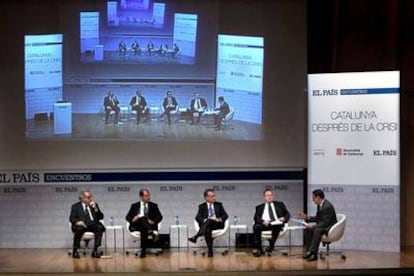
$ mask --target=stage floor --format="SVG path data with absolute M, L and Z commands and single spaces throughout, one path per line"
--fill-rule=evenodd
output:
M 172 125 L 167 125 L 166 118 L 160 119 L 156 116 L 146 122 L 142 122 L 137 126 L 135 115 L 121 114 L 119 124 L 105 124 L 104 118 L 104 114 L 72 114 L 72 134 L 54 134 L 53 120 L 47 120 L 42 121 L 26 120 L 26 137 L 34 139 L 45 139 L 66 140 L 70 139 L 81 140 L 133 140 L 150 141 L 175 140 L 179 141 L 222 140 L 244 140 L 259 141 L 264 139 L 264 133 L 261 125 L 233 120 L 231 128 L 216 131 L 215 128 L 212 115 L 204 115 L 199 124 L 192 125 L 188 120 L 180 120 L 178 116 L 172 116 Z
M 204 257 L 199 254 L 195 255 L 190 251 L 166 250 L 161 256 L 149 255 L 144 260 L 133 255 L 113 254 L 111 259 L 94 259 L 89 256 L 83 256 L 79 259 L 72 259 L 64 249 L 0 249 L 0 274 L 49 274 L 63 274 L 106 273 L 117 275 L 121 273 L 125 275 L 139 273 L 143 275 L 171 274 L 176 275 L 199 275 L 203 274 L 214 275 L 250 275 L 254 274 L 267 275 L 380 275 L 414 274 L 414 248 L 407 249 L 402 252 L 392 253 L 365 251 L 344 251 L 347 257 L 345 261 L 338 256 L 331 256 L 327 259 L 310 262 L 305 261 L 301 257 L 302 248 L 293 248 L 291 256 L 282 256 L 279 249 L 270 257 L 265 256 L 258 258 L 253 257 L 249 251 L 232 251 L 227 255 L 215 254 L 213 258 Z

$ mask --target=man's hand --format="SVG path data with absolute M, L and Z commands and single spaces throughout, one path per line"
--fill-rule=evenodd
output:
M 306 214 L 302 212 L 301 211 L 298 215 L 300 219 L 302 219 L 307 220 L 308 218 L 307 214 Z
M 90 205 L 95 211 L 98 211 L 98 209 L 96 204 L 93 200 L 92 202 L 91 200 Z
M 87 226 L 85 222 L 83 221 L 78 221 L 74 224 L 77 226 L 80 226 L 86 228 Z
M 132 222 L 134 222 L 138 220 L 140 218 L 139 215 L 137 215 L 132 218 Z
M 153 225 L 154 224 L 156 223 L 152 220 L 148 219 L 149 224 Z
M 208 219 L 219 222 L 220 221 L 214 214 L 212 217 L 211 215 Z
M 280 220 L 278 221 L 285 222 L 285 217 L 281 217 L 277 219 Z
M 266 220 L 264 220 L 263 223 L 263 225 L 268 226 L 270 223 L 270 221 Z

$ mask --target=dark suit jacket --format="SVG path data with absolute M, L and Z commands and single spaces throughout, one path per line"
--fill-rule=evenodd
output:
M 206 202 L 205 202 L 201 204 L 200 203 L 197 214 L 195 219 L 196 219 L 201 228 L 201 226 L 208 217 L 208 207 Z M 221 202 L 214 202 L 214 208 L 215 214 L 217 218 L 221 219 L 221 220 L 224 225 L 224 222 L 228 219 L 228 215 L 225 210 Z
M 207 108 L 207 103 L 205 99 L 203 98 L 199 98 L 201 107 L 205 109 Z M 196 110 L 194 108 L 195 100 L 197 99 L 193 98 L 190 103 L 190 107 L 191 111 L 192 111 Z
M 86 223 L 86 215 L 83 206 L 81 202 L 76 202 L 78 203 L 73 204 L 71 208 L 70 218 L 69 219 L 72 224 L 72 230 L 74 226 L 78 221 L 82 221 Z M 94 219 L 94 223 L 99 223 L 99 220 L 102 220 L 104 217 L 104 215 L 99 208 L 98 204 L 96 204 L 98 211 L 95 211 L 95 209 L 91 207 L 89 208 Z
M 317 216 L 312 216 L 306 221 L 309 222 L 316 222 L 316 223 L 315 227 L 324 228 L 328 231 L 330 227 L 334 225 L 337 221 L 336 214 L 334 207 L 329 201 L 325 199 L 322 205 L 316 215 Z
M 154 225 L 154 230 L 158 228 L 158 223 L 161 222 L 162 218 L 163 218 L 157 204 L 152 202 L 148 202 L 148 218 L 156 223 Z M 131 223 L 132 223 L 133 216 L 134 217 L 140 213 L 140 207 L 141 209 L 140 201 L 131 205 L 130 209 L 127 215 L 126 216 L 126 220 Z
M 168 97 L 165 97 L 162 104 L 164 108 L 164 111 L 167 107 L 168 103 Z M 172 96 L 171 98 L 172 104 L 174 107 L 175 108 L 178 104 L 178 103 L 175 97 Z
M 104 99 L 104 107 L 106 108 L 108 106 L 112 108 L 120 104 L 119 103 L 119 102 L 116 96 L 113 96 L 114 102 L 114 104 L 112 104 L 112 101 L 111 101 L 109 96 L 106 96 Z
M 220 113 L 218 114 L 224 117 L 230 112 L 230 109 L 228 104 L 226 103 L 228 102 L 223 102 L 223 106 L 222 104 L 219 108 L 216 108 L 217 111 L 218 109 Z
M 278 218 L 283 217 L 285 218 L 285 223 L 287 223 L 288 222 L 290 218 L 290 214 L 286 207 L 284 203 L 279 201 L 273 201 L 274 207 Z M 265 203 L 259 204 L 261 205 L 256 206 L 256 209 L 254 217 L 255 224 L 261 224 L 263 223 L 262 216 L 264 211 L 265 205 Z
M 144 109 L 145 108 L 147 104 L 146 99 L 142 96 L 140 96 L 140 99 L 139 107 L 140 109 Z M 137 100 L 137 97 L 139 97 L 139 96 L 135 96 L 131 98 L 130 104 L 131 106 L 135 104 L 136 104 Z

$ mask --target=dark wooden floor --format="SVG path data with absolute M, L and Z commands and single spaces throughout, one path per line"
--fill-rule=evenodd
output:
M 390 253 L 366 251 L 346 251 L 346 261 L 337 256 L 331 256 L 327 259 L 314 262 L 307 262 L 300 257 L 301 248 L 293 248 L 292 252 L 298 255 L 284 256 L 278 251 L 270 257 L 265 256 L 258 258 L 253 257 L 249 251 L 233 251 L 224 256 L 218 253 L 212 258 L 203 257 L 199 254 L 195 255 L 191 252 L 172 250 L 167 250 L 160 256 L 151 255 L 144 259 L 137 258 L 133 255 L 112 254 L 113 258 L 103 259 L 94 259 L 89 256 L 85 256 L 80 259 L 72 259 L 64 249 L 0 249 L 0 274 L 25 274 L 40 275 L 67 274 L 106 273 L 114 275 L 121 274 L 126 275 L 138 272 L 142 275 L 155 275 L 159 274 L 188 275 L 251 275 L 255 274 L 266 275 L 380 275 L 414 274 L 414 249 L 410 248 L 398 253 Z

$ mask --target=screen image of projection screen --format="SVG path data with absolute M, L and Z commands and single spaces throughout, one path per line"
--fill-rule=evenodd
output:
M 36 139 L 119 140 L 243 140 L 252 141 L 263 140 L 262 108 L 264 37 L 218 35 L 218 22 L 208 25 L 210 31 L 201 31 L 207 13 L 217 19 L 217 11 L 211 8 L 204 11 L 203 5 L 187 5 L 174 1 L 159 2 L 153 1 L 126 1 L 103 1 L 94 11 L 77 7 L 75 14 L 79 24 L 78 33 L 74 34 L 72 28 L 63 34 L 49 35 L 27 35 L 25 47 L 26 57 L 26 137 Z M 56 77 L 36 73 L 39 66 L 43 72 L 54 72 Z M 60 70 L 50 70 L 51 62 L 56 62 Z M 53 58 L 33 60 L 34 54 Z M 197 75 L 186 74 L 187 70 L 198 71 Z M 181 70 L 180 78 L 171 77 Z M 55 43 L 56 37 L 60 38 L 59 43 Z M 78 46 L 80 52 L 73 51 Z
M 306 13 L 304 1 L 245 1 L 243 6 L 236 1 L 175 1 L 68 1 L 58 0 L 50 5 L 28 2 L 24 10 L 17 4 L 10 9 L 10 15 L 24 13 L 25 19 L 17 33 L 8 35 L 11 43 L 18 45 L 16 49 L 23 58 L 18 65 L 21 74 L 8 78 L 16 81 L 7 85 L 4 95 L 8 103 L 7 114 L 20 114 L 8 118 L 1 126 L 5 138 L 1 143 L 1 148 L 9 158 L 1 163 L 6 167 L 98 168 L 246 168 L 303 167 L 306 162 L 305 104 L 306 98 L 303 92 L 306 86 L 306 19 L 297 16 L 297 12 Z M 180 49 L 174 57 L 171 51 L 175 42 Z M 5 56 L 5 64 L 13 64 L 11 57 Z M 161 52 L 159 47 L 168 44 L 168 51 Z M 239 16 L 248 16 L 252 20 L 242 21 Z M 149 39 L 154 45 L 153 51 L 148 49 Z M 295 36 L 285 36 L 287 32 Z

